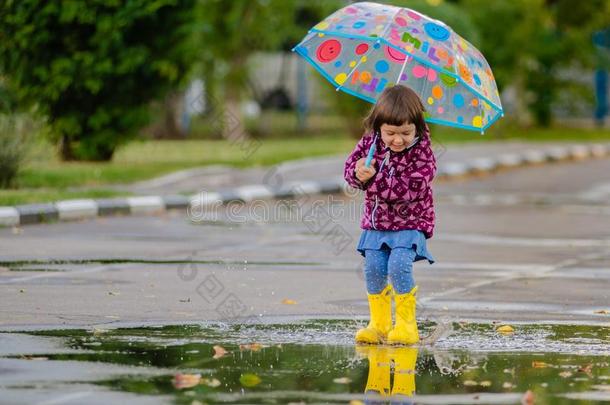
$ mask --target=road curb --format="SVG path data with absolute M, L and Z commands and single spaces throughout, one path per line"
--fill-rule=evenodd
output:
M 256 200 L 275 198 L 288 198 L 314 194 L 325 194 L 346 192 L 349 187 L 341 176 L 315 181 L 290 182 L 278 187 L 271 187 L 261 184 L 249 185 L 211 192 L 203 192 L 192 196 L 180 195 L 156 196 L 139 196 L 119 198 L 62 200 L 52 203 L 30 204 L 0 207 L 0 227 L 73 220 L 119 215 L 144 214 L 157 214 L 173 209 L 185 209 L 192 212 L 207 206 L 224 204 L 232 202 L 249 202 Z M 492 157 L 480 157 L 467 162 L 451 162 L 440 166 L 437 173 L 437 179 L 443 181 L 490 173 L 505 169 L 556 162 L 600 158 L 610 155 L 610 144 L 579 144 L 570 146 L 555 146 L 545 149 L 531 149 L 518 153 L 507 153 Z

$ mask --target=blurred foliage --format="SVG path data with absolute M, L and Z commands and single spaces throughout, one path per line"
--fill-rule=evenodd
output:
M 110 160 L 118 145 L 127 141 L 148 121 L 148 103 L 164 94 L 182 78 L 194 59 L 193 28 L 196 0 L 94 0 L 86 2 L 72 1 L 6 0 L 0 3 L 0 71 L 8 77 L 7 86 L 21 103 L 32 103 L 47 117 L 52 128 L 52 138 L 61 145 L 61 153 L 64 160 Z
M 50 139 L 59 147 L 64 160 L 110 160 L 119 145 L 129 141 L 149 121 L 151 101 L 159 101 L 193 77 L 204 78 L 207 110 L 206 133 L 223 134 L 234 118 L 239 125 L 237 129 L 246 133 L 263 133 L 241 115 L 240 103 L 254 92 L 247 64 L 254 52 L 288 52 L 312 26 L 349 2 L 342 0 L 105 0 L 77 1 L 6 0 L 0 3 L 0 112 L 14 112 L 27 108 L 45 117 L 51 128 Z M 591 84 L 574 78 L 599 64 L 599 52 L 595 52 L 591 39 L 594 32 L 610 27 L 610 0 L 590 0 L 575 5 L 571 0 L 525 0 L 503 1 L 473 0 L 395 0 L 392 5 L 412 8 L 446 23 L 483 52 L 492 67 L 501 91 L 510 88 L 514 90 L 518 104 L 516 117 L 525 121 L 530 115 L 537 124 L 548 125 L 552 122 L 552 106 L 557 102 L 593 103 Z M 333 102 L 334 112 L 344 117 L 346 127 L 356 138 L 362 134 L 362 120 L 371 104 L 335 90 L 334 86 L 317 74 L 324 96 Z
M 13 186 L 18 175 L 26 158 L 30 144 L 31 138 L 29 134 L 32 132 L 31 126 L 31 122 L 26 116 L 13 114 L 10 115 L 0 114 L 0 189 L 5 189 Z
M 218 117 L 225 117 L 219 121 L 210 123 L 220 132 L 225 132 L 231 123 L 226 117 L 234 117 L 239 124 L 245 121 L 238 104 L 251 90 L 247 60 L 254 52 L 269 51 L 289 51 L 294 44 L 299 41 L 304 32 L 325 16 L 341 6 L 343 2 L 317 0 L 313 1 L 299 0 L 292 1 L 280 0 L 204 0 L 199 20 L 201 29 L 202 57 L 200 72 L 206 84 L 206 99 L 209 113 L 213 113 L 212 119 L 218 121 Z
M 0 114 L 6 114 L 15 112 L 17 105 L 17 101 L 13 93 L 9 90 L 6 78 L 0 76 Z
M 550 125 L 552 120 L 552 104 L 558 99 L 560 90 L 565 89 L 569 80 L 574 88 L 574 77 L 565 78 L 560 75 L 561 71 L 570 68 L 580 69 L 593 67 L 595 60 L 595 53 L 593 49 L 592 36 L 595 31 L 610 26 L 610 2 L 606 0 L 591 0 L 576 4 L 569 0 L 517 0 L 509 1 L 461 0 L 460 2 L 471 17 L 479 31 L 480 40 L 473 39 L 472 42 L 483 52 L 491 66 L 501 91 L 510 85 L 514 86 L 517 93 L 517 101 L 525 104 L 521 112 L 530 111 L 536 124 L 546 126 Z

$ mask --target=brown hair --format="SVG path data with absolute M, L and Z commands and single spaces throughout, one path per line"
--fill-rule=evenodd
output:
M 378 133 L 382 124 L 400 126 L 406 123 L 411 123 L 415 125 L 417 135 L 422 136 L 426 129 L 424 118 L 425 109 L 421 100 L 417 94 L 409 87 L 402 85 L 394 85 L 383 90 L 376 103 L 371 109 L 363 122 L 366 131 Z

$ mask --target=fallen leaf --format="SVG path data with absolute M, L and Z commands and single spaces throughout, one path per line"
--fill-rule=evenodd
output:
M 535 368 L 547 368 L 549 365 L 547 363 L 540 361 L 533 361 L 532 363 L 532 367 Z
M 498 332 L 504 334 L 509 334 L 514 333 L 514 329 L 512 326 L 508 325 L 501 325 L 495 330 Z
M 213 348 L 215 352 L 215 353 L 213 356 L 213 358 L 217 359 L 222 357 L 229 353 L 229 352 L 219 345 L 214 345 Z
M 212 387 L 217 387 L 221 385 L 221 383 L 218 379 L 214 378 L 203 378 L 200 383 L 207 386 Z
M 261 381 L 260 377 L 255 374 L 250 373 L 246 373 L 241 375 L 239 380 L 241 384 L 245 387 L 252 387 L 258 385 Z
M 192 388 L 200 383 L 201 378 L 201 374 L 184 374 L 180 373 L 175 375 L 172 381 L 174 387 L 178 389 Z
M 592 372 L 593 364 L 588 364 L 584 366 L 581 366 L 578 370 L 578 372 L 583 372 L 587 374 L 590 378 L 592 376 Z
M 534 394 L 531 390 L 527 390 L 524 394 L 521 399 L 521 404 L 524 405 L 533 405 L 535 402 L 535 398 Z
M 108 295 L 115 296 L 117 296 L 121 294 L 118 292 L 110 291 L 109 290 Z
M 363 402 L 359 400 L 350 400 L 349 405 L 364 405 L 364 402 Z
M 48 357 L 38 356 L 33 356 L 23 355 L 25 356 L 21 356 L 21 359 L 27 360 L 44 361 L 48 360 Z
M 333 382 L 340 384 L 348 384 L 352 381 L 350 378 L 346 377 L 339 377 L 341 378 L 337 378 L 333 379 Z
M 252 343 L 250 344 L 242 344 L 239 346 L 240 350 L 244 350 L 259 351 L 263 348 L 263 345 L 259 343 Z
M 603 309 L 601 310 L 594 311 L 594 313 L 599 314 L 609 314 L 610 312 L 609 310 Z
M 282 300 L 282 303 L 288 305 L 294 305 L 298 303 L 296 301 L 291 299 L 286 298 Z

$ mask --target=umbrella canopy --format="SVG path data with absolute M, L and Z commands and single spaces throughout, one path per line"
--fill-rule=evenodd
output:
M 425 119 L 429 122 L 483 132 L 503 114 L 500 98 L 492 71 L 482 54 L 470 43 L 458 35 L 446 24 L 410 9 L 369 2 L 353 3 L 337 11 L 313 27 L 304 38 L 293 50 L 314 66 L 320 73 L 339 89 L 374 104 L 384 88 L 397 84 L 405 85 L 417 92 L 427 109 Z

